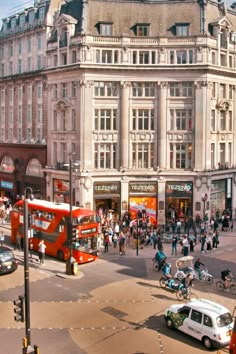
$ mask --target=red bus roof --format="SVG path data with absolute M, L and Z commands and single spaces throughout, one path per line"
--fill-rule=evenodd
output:
M 32 200 L 28 199 L 28 205 L 29 209 L 37 209 L 51 213 L 60 212 L 64 212 L 64 213 L 69 215 L 70 209 L 70 205 L 67 203 L 56 203 L 39 199 L 34 199 Z M 85 209 L 80 207 L 74 206 L 72 206 L 72 210 L 73 214 L 75 213 L 76 215 L 85 216 L 92 215 L 96 214 L 95 211 L 89 209 Z M 23 200 L 21 200 L 17 202 L 14 205 L 23 207 Z

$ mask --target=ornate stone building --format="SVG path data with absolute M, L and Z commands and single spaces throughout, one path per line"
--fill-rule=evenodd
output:
M 205 212 L 209 215 L 223 212 L 227 208 L 235 209 L 236 175 L 236 160 L 235 71 L 236 13 L 234 8 L 226 9 L 225 4 L 217 1 L 188 0 L 184 1 L 129 1 L 75 0 L 67 1 L 51 0 L 49 4 L 58 10 L 47 36 L 47 63 L 41 73 L 45 79 L 45 90 L 47 101 L 47 162 L 44 170 L 46 178 L 46 199 L 59 201 L 68 200 L 69 179 L 67 165 L 71 159 L 73 168 L 73 198 L 75 203 L 96 209 L 111 209 L 119 216 L 127 209 L 135 215 L 138 209 L 146 209 L 150 216 L 162 224 L 176 213 L 183 221 L 186 216 L 202 217 Z

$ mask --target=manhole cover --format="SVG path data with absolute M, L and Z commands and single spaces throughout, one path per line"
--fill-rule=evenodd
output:
M 112 307 L 106 307 L 100 310 L 108 314 L 117 318 L 122 318 L 128 315 L 128 314 L 118 310 Z

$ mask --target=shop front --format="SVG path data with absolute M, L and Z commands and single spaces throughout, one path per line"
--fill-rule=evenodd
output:
M 15 183 L 4 180 L 1 180 L 0 183 L 0 196 L 1 200 L 14 200 L 14 191 L 13 193 L 14 188 L 14 184 Z
M 232 180 L 233 179 L 229 178 L 228 179 L 224 179 L 215 181 L 212 181 L 211 188 L 210 204 L 211 206 L 211 216 L 217 217 L 217 219 L 221 217 L 224 211 L 224 210 L 229 209 L 231 210 L 232 206 L 232 197 L 231 199 L 232 191 Z
M 120 204 L 120 182 L 98 182 L 94 183 L 94 201 L 95 209 L 99 214 L 101 218 L 108 215 L 108 213 L 113 216 L 112 217 L 113 221 L 118 221 L 121 216 Z
M 129 185 L 129 212 L 132 219 L 136 219 L 139 212 L 145 211 L 146 216 L 148 216 L 151 223 L 156 225 L 157 221 L 157 183 L 139 182 L 130 182 Z
M 166 184 L 166 221 L 173 221 L 179 219 L 183 222 L 185 219 L 193 216 L 193 184 L 190 182 L 183 182 L 167 181 Z

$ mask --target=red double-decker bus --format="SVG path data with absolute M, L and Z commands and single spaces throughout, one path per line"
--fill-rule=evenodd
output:
M 33 250 L 38 251 L 38 245 L 41 240 L 44 240 L 46 247 L 46 254 L 57 258 L 61 260 L 67 260 L 70 255 L 70 243 L 67 237 L 67 229 L 70 218 L 70 208 L 69 204 L 63 203 L 56 203 L 43 200 L 33 199 L 35 200 L 28 200 L 28 209 L 30 229 L 28 235 L 33 246 Z M 72 255 L 79 264 L 85 263 L 95 260 L 97 257 L 97 247 L 98 225 L 95 212 L 91 210 L 73 206 L 72 209 L 72 224 L 77 233 L 76 240 L 72 245 Z M 23 213 L 24 201 L 20 200 L 15 204 L 11 213 L 11 241 L 16 244 L 16 236 L 18 232 L 20 236 L 23 240 L 24 234 L 24 220 Z

